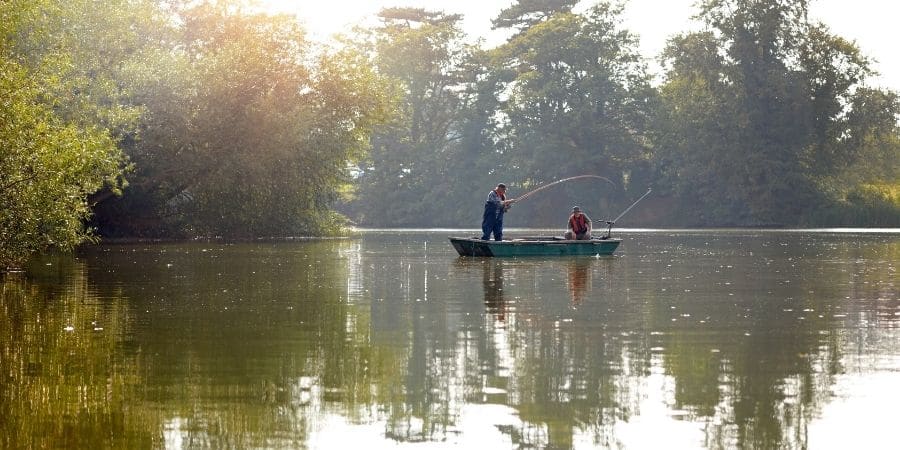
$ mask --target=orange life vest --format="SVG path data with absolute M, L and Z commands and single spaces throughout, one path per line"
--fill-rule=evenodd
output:
M 587 224 L 589 221 L 586 215 L 582 214 L 577 215 L 573 214 L 569 220 L 569 227 L 576 233 L 585 233 L 588 229 Z

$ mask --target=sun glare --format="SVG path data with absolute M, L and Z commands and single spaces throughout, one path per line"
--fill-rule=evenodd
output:
M 364 17 L 373 13 L 372 7 L 379 2 L 359 0 L 254 0 L 255 6 L 264 12 L 272 14 L 292 14 L 297 16 L 310 33 L 324 37 L 343 31 L 348 26 L 363 19 Z
M 268 13 L 284 13 L 296 15 L 310 35 L 324 40 L 336 33 L 348 31 L 352 25 L 363 23 L 385 6 L 409 6 L 465 14 L 464 27 L 470 35 L 488 38 L 490 42 L 501 43 L 505 38 L 492 35 L 491 20 L 505 7 L 512 4 L 513 0 L 490 2 L 482 0 L 249 0 L 260 11 Z M 877 68 L 881 75 L 875 78 L 874 82 L 896 89 L 900 86 L 900 59 L 892 47 L 897 39 L 897 28 L 891 26 L 892 15 L 871 13 L 886 10 L 889 2 L 882 0 L 856 0 L 857 7 L 846 9 L 844 0 L 820 0 L 811 6 L 810 16 L 825 23 L 845 37 L 859 41 L 864 54 L 877 57 Z M 693 0 L 629 0 L 624 18 L 627 26 L 641 36 L 642 51 L 651 58 L 662 50 L 668 37 L 691 28 L 694 24 L 688 18 L 696 12 L 692 8 Z
M 327 4 L 326 2 L 310 1 L 280 0 L 251 0 L 251 4 L 257 6 L 265 12 L 272 13 L 295 13 L 302 9 L 313 8 L 320 8 Z

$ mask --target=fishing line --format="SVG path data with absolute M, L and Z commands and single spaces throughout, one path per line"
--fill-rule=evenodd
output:
M 513 202 L 518 202 L 527 198 L 533 195 L 538 192 L 548 188 L 557 184 L 578 179 L 589 178 L 594 178 L 603 180 L 608 182 L 615 187 L 615 183 L 607 178 L 601 176 L 595 175 L 579 175 L 558 180 L 539 187 L 522 195 L 517 198 L 513 199 Z

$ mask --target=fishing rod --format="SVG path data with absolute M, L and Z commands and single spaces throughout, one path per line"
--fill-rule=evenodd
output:
M 557 184 L 578 179 L 587 178 L 595 178 L 603 180 L 608 182 L 614 186 L 616 186 L 614 182 L 613 182 L 607 178 L 597 175 L 579 175 L 558 180 L 539 187 L 522 195 L 517 198 L 511 200 L 511 204 L 512 203 L 518 202 L 527 198 L 533 195 L 538 192 Z
M 618 216 L 614 220 L 610 221 L 606 221 L 608 228 L 607 232 L 605 236 L 601 237 L 601 239 L 609 239 L 611 235 L 611 226 L 627 213 L 636 205 L 648 195 L 651 193 L 652 189 L 648 189 L 648 191 L 627 208 Z

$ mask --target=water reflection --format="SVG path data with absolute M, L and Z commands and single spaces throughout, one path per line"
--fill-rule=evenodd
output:
M 388 446 L 423 443 L 441 446 L 520 448 L 808 448 L 858 427 L 870 437 L 887 433 L 873 426 L 873 405 L 885 406 L 868 386 L 873 379 L 886 389 L 900 380 L 900 301 L 896 284 L 900 239 L 878 237 L 848 238 L 799 234 L 649 234 L 625 241 L 622 254 L 614 258 L 526 259 L 457 258 L 438 235 L 390 233 L 368 235 L 358 240 L 246 245 L 208 244 L 100 247 L 79 256 L 37 259 L 28 273 L 3 277 L 0 306 L 0 447 L 249 447 L 342 448 L 352 445 Z M 876 396 L 864 402 L 854 395 Z
M 568 284 L 571 300 L 571 305 L 575 307 L 582 304 L 586 292 L 592 291 L 592 284 L 591 259 L 577 258 L 568 263 Z
M 95 297 L 82 264 L 65 258 L 50 260 L 39 270 L 32 270 L 28 276 L 21 274 L 0 275 L 0 411 L 0 448 L 127 448 L 151 443 L 158 426 L 155 415 L 133 401 L 143 379 L 137 358 L 120 352 L 123 338 L 129 331 L 129 310 L 122 302 Z
M 500 259 L 495 258 L 478 261 L 482 264 L 483 274 L 482 280 L 484 291 L 484 302 L 488 312 L 494 316 L 497 321 L 505 322 L 507 305 L 504 298 L 503 283 L 503 267 L 504 261 Z

